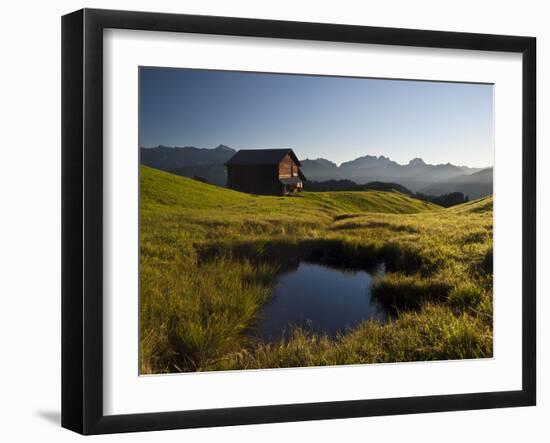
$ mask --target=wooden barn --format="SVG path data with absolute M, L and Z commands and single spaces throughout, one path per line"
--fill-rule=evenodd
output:
M 227 170 L 227 187 L 238 191 L 255 194 L 274 195 L 285 195 L 300 191 L 306 178 L 300 170 L 301 164 L 292 149 L 257 149 L 255 150 L 240 150 L 229 160 L 225 163 Z

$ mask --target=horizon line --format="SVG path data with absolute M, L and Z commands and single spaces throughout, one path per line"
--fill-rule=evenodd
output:
M 351 162 L 358 159 L 366 157 L 374 157 L 378 159 L 383 158 L 390 160 L 400 166 L 407 166 L 413 161 L 418 159 L 428 166 L 444 166 L 449 165 L 457 167 L 463 167 L 482 170 L 491 168 L 495 165 L 481 166 L 471 166 L 464 164 L 459 165 L 450 162 L 444 163 L 426 163 L 422 157 L 414 157 L 407 163 L 399 163 L 398 161 L 392 160 L 389 156 L 381 154 L 378 155 L 374 154 L 367 154 L 348 160 L 344 161 L 339 164 L 329 159 L 323 157 L 311 158 L 308 157 L 300 158 L 300 161 L 311 160 L 309 161 L 321 160 L 325 160 L 334 164 L 338 167 L 345 163 Z M 225 147 L 235 151 L 246 150 L 282 149 L 292 149 L 293 151 L 296 149 L 289 147 L 265 148 L 243 148 L 237 149 L 222 143 L 214 147 L 208 148 L 189 145 L 181 146 L 176 145 L 172 146 L 161 144 L 154 146 L 139 146 L 140 149 L 153 149 L 162 147 L 171 149 L 180 148 L 178 149 L 191 148 L 201 150 L 214 150 L 221 147 Z

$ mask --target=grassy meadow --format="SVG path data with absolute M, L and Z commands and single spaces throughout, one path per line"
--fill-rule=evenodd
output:
M 252 196 L 140 166 L 140 370 L 142 374 L 177 372 L 331 365 L 492 357 L 492 237 L 493 217 L 491 196 L 447 209 L 394 192 L 304 192 L 291 197 Z M 391 320 L 383 324 L 370 319 L 332 338 L 295 327 L 283 340 L 263 343 L 251 333 L 269 296 L 278 274 L 293 261 L 302 260 L 366 270 L 378 263 L 384 262 L 386 273 L 375 281 L 374 296 L 393 313 Z

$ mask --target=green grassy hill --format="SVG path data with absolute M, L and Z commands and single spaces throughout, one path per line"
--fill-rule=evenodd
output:
M 300 193 L 291 197 L 257 196 L 237 192 L 142 166 L 140 172 L 140 353 L 142 373 L 300 366 L 490 357 L 492 352 L 492 196 L 447 209 L 394 192 L 373 191 Z M 387 273 L 377 280 L 374 289 L 379 300 L 396 311 L 396 318 L 384 325 L 371 321 L 365 322 L 337 339 L 313 336 L 307 331 L 297 330 L 283 342 L 263 344 L 249 335 L 269 297 L 277 276 L 288 264 L 299 260 L 310 260 L 364 270 L 383 261 Z
M 465 213 L 492 214 L 493 208 L 493 197 L 489 196 L 458 205 L 452 207 L 448 209 L 449 212 L 466 214 Z
M 205 209 L 220 208 L 224 210 L 244 210 L 248 207 L 253 207 L 255 215 L 259 210 L 265 213 L 276 211 L 290 211 L 294 213 L 298 210 L 329 212 L 350 212 L 412 213 L 440 209 L 437 205 L 416 199 L 397 192 L 369 191 L 315 192 L 303 192 L 291 197 L 257 196 L 243 193 L 207 184 L 188 178 L 178 176 L 141 165 L 141 205 L 159 204 L 186 209 Z

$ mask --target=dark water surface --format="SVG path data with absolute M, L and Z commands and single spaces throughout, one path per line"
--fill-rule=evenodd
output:
M 297 268 L 280 275 L 272 292 L 270 300 L 261 313 L 262 317 L 257 329 L 257 335 L 264 340 L 278 339 L 287 333 L 292 325 L 301 326 L 318 333 L 325 334 L 334 337 L 338 331 L 342 332 L 366 319 L 375 319 L 385 323 L 388 315 L 382 306 L 370 296 L 374 276 L 384 272 L 382 266 L 374 273 L 338 269 L 316 264 L 301 262 Z

